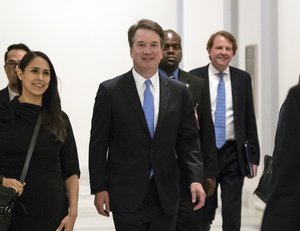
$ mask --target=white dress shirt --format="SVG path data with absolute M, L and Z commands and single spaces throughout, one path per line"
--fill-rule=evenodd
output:
M 223 78 L 225 83 L 226 105 L 226 140 L 235 140 L 234 119 L 233 109 L 232 92 L 230 74 L 229 67 L 222 72 L 224 73 L 224 77 Z M 211 98 L 211 110 L 212 114 L 213 122 L 215 121 L 216 102 L 217 94 L 217 90 L 219 82 L 219 78 L 218 74 L 219 72 L 211 63 L 208 70 L 209 74 L 210 100 Z
M 9 86 L 8 87 L 9 97 L 11 101 L 15 96 L 16 96 L 20 95 L 11 90 Z
M 158 118 L 159 108 L 159 99 L 160 95 L 159 86 L 159 77 L 158 70 L 153 76 L 149 78 L 151 81 L 151 83 L 150 90 L 153 96 L 154 104 L 154 127 L 156 128 Z M 133 67 L 132 72 L 140 100 L 142 106 L 143 106 L 144 96 L 144 92 L 146 87 L 145 82 L 147 79 L 142 76 L 134 70 L 134 68 Z

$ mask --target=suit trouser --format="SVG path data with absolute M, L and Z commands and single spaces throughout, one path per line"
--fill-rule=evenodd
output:
M 206 211 L 204 207 L 200 209 L 195 211 L 193 210 L 193 206 L 194 206 L 191 200 L 191 193 L 189 189 L 187 187 L 186 191 L 182 192 L 181 191 L 181 196 L 179 206 L 179 210 L 177 216 L 177 218 L 176 231 L 208 231 L 210 227 L 211 222 L 214 216 L 214 213 L 215 209 L 209 211 L 213 211 L 212 215 L 205 213 Z
M 113 218 L 116 230 L 117 231 L 174 231 L 175 229 L 176 218 L 176 214 L 170 215 L 165 214 L 161 207 L 161 204 L 158 195 L 154 179 L 150 180 L 149 188 L 144 200 L 141 208 L 136 211 L 128 213 L 113 213 Z
M 223 222 L 222 226 L 224 231 L 239 231 L 241 224 L 241 213 L 242 191 L 244 180 L 244 178 L 241 173 L 238 162 L 237 153 L 237 147 L 235 141 L 229 141 L 220 149 L 218 151 L 219 172 L 219 176 L 217 179 L 217 187 L 213 197 L 214 202 L 208 201 L 208 203 L 213 203 L 217 204 L 217 193 L 219 184 L 221 189 L 222 211 L 222 216 Z
M 217 185 L 220 185 L 221 189 L 222 209 L 223 227 L 223 231 L 233 231 L 240 230 L 241 218 L 241 202 L 242 190 L 244 179 L 240 172 L 237 158 L 236 145 L 236 141 L 228 141 L 218 152 L 218 156 L 220 173 L 217 179 Z M 191 198 L 189 190 L 182 192 L 181 196 L 177 221 L 177 231 L 207 231 L 209 230 L 215 216 L 215 212 L 218 206 L 218 198 L 217 187 L 215 193 L 206 200 L 204 207 L 195 212 L 192 210 L 193 206 L 191 202 Z
M 179 206 L 179 210 L 177 214 L 177 218 L 176 229 L 178 231 L 187 231 L 200 230 L 200 223 L 196 221 L 201 217 L 202 213 L 201 209 L 199 210 L 193 211 L 193 204 L 191 200 L 191 193 L 187 186 L 185 191 L 181 193 L 180 201 Z

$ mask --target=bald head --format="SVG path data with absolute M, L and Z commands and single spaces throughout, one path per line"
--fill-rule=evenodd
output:
M 163 57 L 160 63 L 160 68 L 168 74 L 172 73 L 177 69 L 182 58 L 181 39 L 181 37 L 173 30 L 169 29 L 164 31 L 165 39 L 165 45 L 163 51 Z
M 181 39 L 180 35 L 175 32 L 174 30 L 170 29 L 166 30 L 164 30 L 165 40 L 169 39 L 168 38 L 173 40 L 177 40 L 181 45 Z

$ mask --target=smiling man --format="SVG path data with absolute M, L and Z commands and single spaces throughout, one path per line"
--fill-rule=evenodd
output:
M 217 186 L 214 194 L 207 201 L 203 209 L 207 218 L 206 223 L 207 228 L 202 230 L 210 230 L 210 224 L 214 218 L 215 211 L 218 205 L 217 200 L 217 190 L 219 184 L 221 189 L 223 228 L 223 231 L 236 231 L 240 230 L 241 220 L 241 213 L 242 191 L 245 176 L 247 175 L 246 164 L 243 154 L 243 147 L 246 140 L 251 151 L 251 158 L 254 175 L 256 175 L 260 157 L 256 121 L 253 102 L 251 78 L 250 74 L 242 70 L 236 68 L 229 65 L 237 50 L 237 43 L 235 37 L 230 33 L 226 31 L 219 31 L 211 35 L 207 43 L 207 51 L 211 62 L 206 66 L 195 69 L 189 72 L 203 79 L 209 84 L 211 113 L 214 122 L 215 130 L 216 145 L 218 152 L 219 175 L 217 178 Z
M 202 187 L 203 175 L 203 166 L 198 134 L 195 126 L 194 111 L 191 97 L 185 85 L 177 81 L 161 77 L 158 72 L 158 66 L 162 57 L 162 51 L 164 44 L 164 33 L 160 25 L 150 20 L 144 19 L 128 28 L 128 39 L 130 50 L 130 55 L 133 61 L 133 68 L 128 72 L 100 84 L 95 101 L 92 121 L 89 151 L 89 166 L 91 193 L 95 195 L 94 204 L 99 214 L 106 216 L 112 211 L 116 231 L 171 231 L 175 230 L 176 218 L 179 200 L 179 182 L 178 163 L 187 170 L 188 184 L 187 189 L 190 189 L 191 201 L 194 205 L 193 210 L 201 208 L 205 202 L 205 193 Z

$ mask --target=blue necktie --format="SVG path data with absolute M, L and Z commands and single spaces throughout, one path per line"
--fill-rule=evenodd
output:
M 145 82 L 146 87 L 144 93 L 144 97 L 143 108 L 149 131 L 152 138 L 153 138 L 154 132 L 154 105 L 153 96 L 150 90 L 151 80 L 147 79 Z
M 220 78 L 217 91 L 216 107 L 215 116 L 215 122 L 214 127 L 215 125 L 216 145 L 219 150 L 225 143 L 226 137 L 226 104 L 225 87 L 224 78 L 223 80 L 224 74 L 221 72 L 218 74 Z

